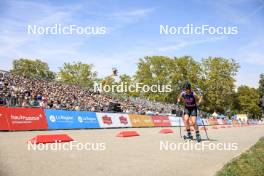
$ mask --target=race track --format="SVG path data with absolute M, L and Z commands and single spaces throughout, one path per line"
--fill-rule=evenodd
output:
M 173 127 L 175 133 L 171 134 L 159 134 L 160 128 L 144 128 L 122 129 L 107 129 L 85 130 L 69 130 L 45 131 L 0 132 L 0 176 L 44 176 L 48 175 L 57 176 L 80 176 L 84 175 L 99 176 L 133 176 L 137 175 L 152 176 L 173 176 L 178 175 L 182 176 L 201 175 L 206 176 L 213 175 L 227 162 L 244 151 L 257 142 L 260 137 L 264 136 L 264 126 L 251 126 L 248 127 L 212 129 L 210 126 L 208 133 L 212 143 L 237 143 L 238 149 L 233 151 L 213 150 L 205 149 L 204 151 L 198 150 L 187 151 L 181 150 L 160 150 L 160 144 L 166 142 L 171 144 L 184 143 L 179 134 L 179 128 Z M 63 150 L 55 151 L 51 150 L 43 151 L 38 151 L 28 150 L 27 140 L 39 134 L 52 134 L 55 133 L 64 133 L 68 134 L 76 141 L 83 143 L 105 143 L 105 150 L 89 150 L 84 150 L 80 151 L 76 150 L 68 151 Z M 123 130 L 134 130 L 140 133 L 139 137 L 122 138 L 116 137 L 116 133 Z M 205 138 L 205 132 L 201 131 L 202 137 Z M 190 144 L 196 144 L 194 141 Z

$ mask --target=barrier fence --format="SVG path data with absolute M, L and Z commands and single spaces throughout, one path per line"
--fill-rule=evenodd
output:
M 103 128 L 120 128 L 143 127 L 165 127 L 180 126 L 184 126 L 184 123 L 181 117 L 169 116 L 159 116 L 161 115 L 150 116 L 133 114 L 113 113 L 101 113 L 89 112 L 77 111 L 57 110 L 34 108 L 20 108 L 0 107 L 0 131 L 38 130 L 61 129 L 80 129 Z M 208 119 L 202 119 L 198 117 L 197 120 L 198 125 L 202 126 L 203 124 L 207 126 L 210 125 L 238 125 L 243 123 L 237 120 Z M 251 121 L 251 124 L 259 124 L 255 121 Z

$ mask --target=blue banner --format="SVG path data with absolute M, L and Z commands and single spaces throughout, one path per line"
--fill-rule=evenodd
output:
M 203 125 L 202 118 L 201 119 L 198 115 L 197 117 L 196 120 L 197 125 L 202 126 Z
M 48 129 L 67 129 L 86 128 L 100 128 L 96 115 L 96 113 L 92 112 L 73 111 L 59 110 L 55 110 L 45 109 L 45 112 L 48 124 Z

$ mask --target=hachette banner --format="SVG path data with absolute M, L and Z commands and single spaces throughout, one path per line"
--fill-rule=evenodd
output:
M 92 112 L 73 111 L 59 110 L 55 110 L 45 109 L 45 113 L 47 118 L 48 126 L 49 129 L 71 129 L 90 128 L 100 128 L 96 115 L 96 113 Z
M 8 124 L 9 130 L 15 131 L 20 130 L 44 130 L 48 128 L 46 118 L 43 109 L 35 108 L 6 108 L 5 111 L 6 112 L 5 114 Z
M 97 118 L 99 122 L 101 128 L 108 128 L 125 127 L 132 127 L 131 122 L 129 118 L 128 114 L 116 113 L 96 113 Z

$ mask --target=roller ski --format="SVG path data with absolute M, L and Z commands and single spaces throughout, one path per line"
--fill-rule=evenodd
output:
M 198 134 L 200 133 L 196 134 L 196 140 L 198 143 L 202 141 L 200 134 Z
M 184 135 L 183 138 L 185 141 L 189 141 L 187 140 L 191 141 L 194 140 L 192 135 Z

